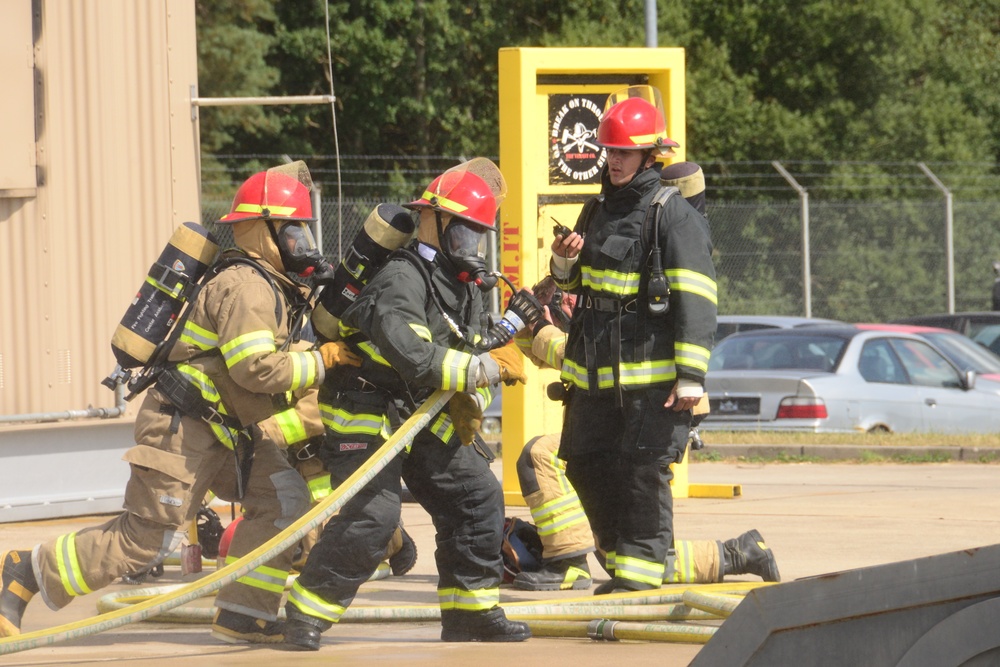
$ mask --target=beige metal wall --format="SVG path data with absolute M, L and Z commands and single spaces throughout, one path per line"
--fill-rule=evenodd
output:
M 109 342 L 118 321 L 174 228 L 185 220 L 199 221 L 198 146 L 197 129 L 191 119 L 190 90 L 197 82 L 194 0 L 0 0 L 0 74 L 6 109 L 34 109 L 30 123 L 5 120 L 0 135 L 0 154 L 15 164 L 0 170 L 0 416 L 67 411 L 114 405 L 114 395 L 99 383 L 115 366 Z

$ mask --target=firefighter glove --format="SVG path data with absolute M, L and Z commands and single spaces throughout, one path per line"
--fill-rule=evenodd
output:
M 339 365 L 346 365 L 360 367 L 362 362 L 362 358 L 351 352 L 347 344 L 341 341 L 325 343 L 319 347 L 319 351 L 322 357 L 324 366 L 327 370 Z
M 491 386 L 497 384 L 502 380 L 500 367 L 489 353 L 484 353 L 477 356 L 478 364 L 475 374 L 476 379 L 475 384 L 477 388 Z
M 483 412 L 476 395 L 462 392 L 456 392 L 449 401 L 448 410 L 457 435 L 463 445 L 470 445 L 473 441 L 482 424 Z
M 491 350 L 489 354 L 496 362 L 500 368 L 501 379 L 509 386 L 511 386 L 518 382 L 526 385 L 527 379 L 523 365 L 523 359 L 519 350 L 513 345 L 507 345 L 503 347 Z

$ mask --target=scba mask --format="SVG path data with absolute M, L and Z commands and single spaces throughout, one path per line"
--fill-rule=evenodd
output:
M 485 292 L 496 286 L 497 278 L 490 275 L 486 265 L 487 245 L 487 231 L 484 227 L 453 217 L 445 227 L 441 215 L 436 211 L 438 231 L 442 251 L 456 271 L 456 277 L 463 282 L 472 283 Z
M 275 222 L 268 221 L 284 267 L 286 271 L 297 274 L 301 277 L 309 277 L 315 274 L 321 274 L 330 270 L 330 265 L 318 248 L 308 223 L 301 221 L 293 221 L 283 222 L 275 228 Z

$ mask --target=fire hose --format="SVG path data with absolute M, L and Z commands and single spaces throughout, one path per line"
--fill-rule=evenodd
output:
M 196 581 L 134 605 L 81 621 L 23 634 L 0 640 L 0 655 L 14 653 L 91 635 L 155 617 L 219 589 L 245 575 L 297 543 L 309 532 L 321 525 L 344 505 L 413 440 L 416 435 L 447 403 L 454 391 L 437 390 L 414 413 L 369 459 L 332 493 L 292 524 L 263 544 L 234 562 Z

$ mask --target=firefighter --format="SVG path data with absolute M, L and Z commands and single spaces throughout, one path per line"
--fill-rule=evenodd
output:
M 132 466 L 122 514 L 104 524 L 66 534 L 28 550 L 6 552 L 2 558 L 0 602 L 0 636 L 18 635 L 25 606 L 37 592 L 52 609 L 60 609 L 78 596 L 98 590 L 129 571 L 137 571 L 173 552 L 209 490 L 221 499 L 241 502 L 245 511 L 245 524 L 229 548 L 233 557 L 246 554 L 289 525 L 309 507 L 306 485 L 274 444 L 260 438 L 256 423 L 279 411 L 290 394 L 321 382 L 336 365 L 361 363 L 344 345 L 328 344 L 314 350 L 288 351 L 283 348 L 306 305 L 304 286 L 285 274 L 309 274 L 328 268 L 307 227 L 312 217 L 308 171 L 301 162 L 254 174 L 238 190 L 229 213 L 218 222 L 231 226 L 237 248 L 224 254 L 225 260 L 213 267 L 215 275 L 204 285 L 157 381 L 146 393 L 135 422 L 135 445 L 123 457 Z M 273 643 L 282 641 L 282 625 L 275 620 L 292 555 L 288 551 L 219 590 L 211 634 L 227 642 Z
M 682 459 L 690 431 L 691 409 L 700 401 L 716 324 L 717 294 L 708 221 L 683 198 L 661 187 L 658 155 L 671 154 L 678 144 L 668 138 L 659 92 L 650 86 L 635 86 L 611 95 L 598 129 L 597 142 L 608 151 L 600 195 L 584 205 L 573 232 L 555 237 L 550 270 L 560 288 L 579 294 L 577 310 L 570 325 L 560 377 L 568 386 L 559 456 L 567 462 L 566 475 L 576 490 L 614 577 L 596 591 L 658 589 L 664 579 L 668 551 L 674 539 L 669 465 Z
M 592 582 L 586 555 L 595 551 L 594 536 L 575 490 L 566 477 L 566 464 L 557 456 L 560 434 L 535 437 L 525 445 L 516 465 L 521 491 L 534 521 L 541 546 L 541 558 L 537 570 L 520 569 L 513 577 L 512 586 L 524 590 L 581 590 L 590 588 Z M 673 548 L 668 552 L 664 581 L 668 583 L 712 583 L 722 581 L 725 575 L 755 574 L 766 581 L 781 581 L 774 554 L 755 529 L 729 540 L 675 540 Z M 534 288 L 535 295 L 545 308 L 545 322 L 534 332 L 524 331 L 515 338 L 517 345 L 536 366 L 561 368 L 566 338 L 564 329 L 571 320 L 576 301 L 575 295 L 562 293 L 549 287 L 550 277 Z M 661 174 L 663 184 L 677 186 L 682 194 L 700 213 L 705 214 L 704 174 L 696 163 L 683 162 L 670 165 Z M 552 315 L 557 308 L 562 310 L 562 317 Z M 597 555 L 606 563 L 606 553 Z
M 500 171 L 487 158 L 475 158 L 434 178 L 421 197 L 406 206 L 420 213 L 415 241 L 394 254 L 364 288 L 355 303 L 342 314 L 341 334 L 364 359 L 360 370 L 322 385 L 320 403 L 327 432 L 320 454 L 335 484 L 348 478 L 434 389 L 452 390 L 478 404 L 480 410 L 487 405 L 501 380 L 523 379 L 523 370 L 507 364 L 503 354 L 484 353 L 474 346 L 483 306 L 482 287 L 490 287 L 484 259 L 488 232 L 497 232 L 496 211 L 506 189 Z M 482 443 L 462 443 L 446 408 L 416 435 L 407 453 L 392 460 L 328 523 L 286 601 L 286 645 L 297 650 L 319 650 L 321 633 L 337 622 L 382 558 L 387 540 L 400 519 L 401 478 L 416 501 L 430 513 L 436 529 L 438 589 L 443 641 L 523 641 L 531 636 L 527 624 L 509 621 L 498 604 L 502 567 L 500 554 L 504 504 L 501 486 L 489 466 L 492 457 Z

